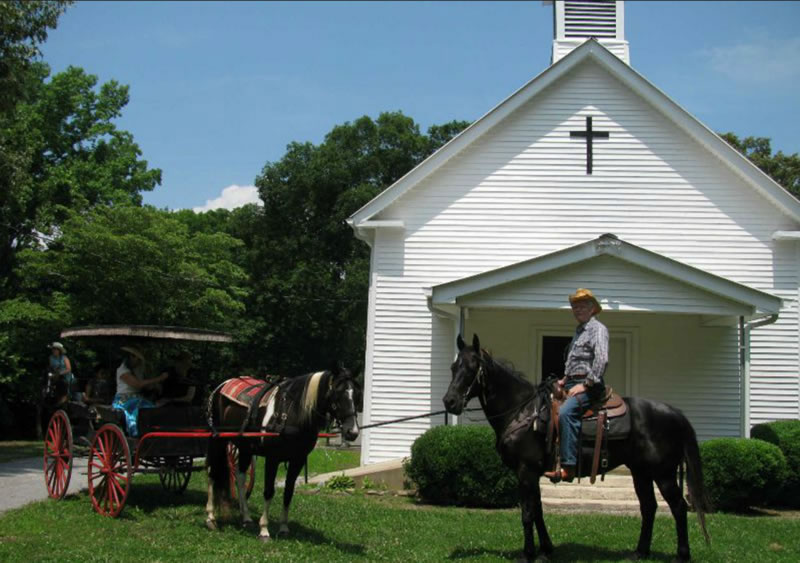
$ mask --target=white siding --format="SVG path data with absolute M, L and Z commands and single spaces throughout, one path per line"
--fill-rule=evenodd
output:
M 738 436 L 740 432 L 740 376 L 737 327 L 703 327 L 699 316 L 644 313 L 604 313 L 598 318 L 608 327 L 612 340 L 619 334 L 635 334 L 636 350 L 630 350 L 632 394 L 665 402 L 680 409 L 689 417 L 701 439 L 723 436 Z M 467 334 L 479 333 L 481 344 L 499 358 L 510 360 L 518 370 L 525 372 L 533 380 L 540 380 L 542 375 L 537 364 L 537 329 L 548 333 L 571 334 L 576 323 L 568 311 L 514 311 L 482 310 L 472 312 L 466 327 Z M 471 413 L 468 418 L 480 418 Z M 611 349 L 612 362 L 616 357 Z
M 775 294 L 787 300 L 779 321 L 753 333 L 751 372 L 753 421 L 798 415 L 797 255 L 794 243 L 771 241 L 773 231 L 799 229 L 795 224 L 661 114 L 592 62 L 584 62 L 476 141 L 374 218 L 403 220 L 406 231 L 379 231 L 375 240 L 375 305 L 371 314 L 373 347 L 371 415 L 374 420 L 428 412 L 436 401 L 429 395 L 447 382 L 454 322 L 436 317 L 427 309 L 424 288 L 547 254 L 612 232 L 626 241 L 712 273 Z M 426 420 L 374 431 L 365 462 L 405 456 L 414 437 L 431 424 Z M 592 115 L 595 130 L 610 131 L 610 139 L 594 141 L 594 175 L 585 174 L 585 143 L 570 137 L 570 130 L 584 130 L 586 115 Z M 704 415 L 699 404 L 688 404 L 687 412 L 702 419 L 704 435 L 730 435 L 732 426 L 727 415 Z M 719 369 L 730 372 L 729 347 L 738 344 L 724 329 L 716 329 L 725 336 L 709 357 L 722 357 Z M 685 404 L 673 395 L 678 387 L 667 380 L 644 384 L 640 390 Z M 672 376 L 691 386 L 699 380 L 691 365 Z M 684 353 L 681 349 L 664 348 L 664 359 Z M 641 343 L 641 357 L 657 352 Z M 674 342 L 694 346 L 696 342 Z
M 517 282 L 468 296 L 458 301 L 464 306 L 473 307 L 542 309 L 569 308 L 565 297 L 580 287 L 590 287 L 594 293 L 600 297 L 603 307 L 609 311 L 635 311 L 706 314 L 743 315 L 749 314 L 748 309 L 741 305 L 610 256 L 602 256 Z

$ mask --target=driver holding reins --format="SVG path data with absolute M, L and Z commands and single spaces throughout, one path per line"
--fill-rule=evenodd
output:
M 568 297 L 573 314 L 578 323 L 575 334 L 569 346 L 565 366 L 565 376 L 559 382 L 567 392 L 567 398 L 561 407 L 559 413 L 560 455 L 561 469 L 545 472 L 545 476 L 556 482 L 563 480 L 572 481 L 575 476 L 576 460 L 582 416 L 591 405 L 602 397 L 605 389 L 603 377 L 608 363 L 609 335 L 607 327 L 595 318 L 603 309 L 590 290 L 581 288 Z

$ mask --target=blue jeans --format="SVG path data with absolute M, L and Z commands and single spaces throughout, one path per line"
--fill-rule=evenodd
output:
M 602 392 L 605 386 L 596 384 L 591 387 L 591 394 L 587 392 L 581 393 L 567 399 L 561 407 L 559 412 L 560 454 L 562 466 L 575 466 L 577 462 L 577 452 L 580 441 L 581 418 L 592 403 Z M 568 382 L 564 387 L 568 390 L 584 380 L 574 380 Z

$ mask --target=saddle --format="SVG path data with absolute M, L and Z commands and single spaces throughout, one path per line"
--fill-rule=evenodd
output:
M 247 376 L 242 376 L 226 381 L 219 390 L 220 394 L 235 403 L 247 409 L 247 413 L 241 425 L 240 432 L 243 433 L 247 427 L 255 424 L 258 411 L 262 407 L 266 407 L 269 413 L 271 403 L 273 403 L 272 413 L 281 412 L 282 416 L 273 415 L 262 430 L 270 432 L 282 433 L 285 423 L 289 405 L 284 405 L 279 409 L 273 404 L 282 398 L 284 403 L 289 399 L 283 394 L 277 398 L 279 377 L 269 377 L 265 380 Z
M 590 479 L 591 484 L 595 483 L 598 470 L 602 466 L 601 480 L 604 480 L 605 470 L 608 466 L 608 440 L 623 439 L 629 435 L 630 429 L 630 418 L 628 412 L 627 405 L 620 395 L 614 392 L 610 386 L 606 386 L 604 394 L 585 411 L 582 417 L 580 440 L 582 449 L 584 443 L 593 444 L 593 458 Z M 555 444 L 555 461 L 554 466 L 558 469 L 560 465 L 558 442 L 559 416 L 560 407 L 567 398 L 566 391 L 555 382 L 553 389 L 551 404 L 551 414 L 547 430 L 547 447 L 550 452 Z M 580 467 L 582 456 L 579 451 L 578 460 L 577 476 L 581 474 Z
M 274 390 L 274 384 L 270 385 L 268 381 L 247 376 L 240 377 L 228 380 L 224 383 L 219 392 L 225 397 L 241 406 L 248 408 L 257 403 L 258 407 L 264 406 L 268 403 L 271 394 L 269 391 Z

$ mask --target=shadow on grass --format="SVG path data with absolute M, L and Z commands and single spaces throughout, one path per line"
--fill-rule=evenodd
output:
M 338 541 L 330 538 L 318 530 L 306 527 L 302 524 L 295 522 L 289 522 L 290 534 L 287 539 L 295 540 L 300 542 L 333 547 L 339 551 L 346 554 L 356 556 L 364 556 L 366 551 L 363 545 Z M 272 535 L 278 541 L 282 541 L 278 535 Z
M 181 493 L 177 493 L 166 491 L 158 484 L 143 484 L 133 481 L 126 503 L 126 508 L 135 506 L 139 510 L 148 514 L 160 509 L 184 506 L 191 506 L 204 507 L 207 501 L 207 494 L 196 490 L 188 489 Z
M 617 550 L 594 546 L 572 543 L 566 543 L 556 546 L 552 554 L 548 555 L 548 560 L 553 561 L 620 561 L 628 559 L 633 554 L 633 549 L 627 550 Z M 499 558 L 513 561 L 524 560 L 521 550 L 513 551 L 477 548 L 465 549 L 457 548 L 447 558 L 451 560 L 464 560 L 488 555 Z M 674 555 L 661 553 L 651 553 L 646 561 L 673 561 Z

